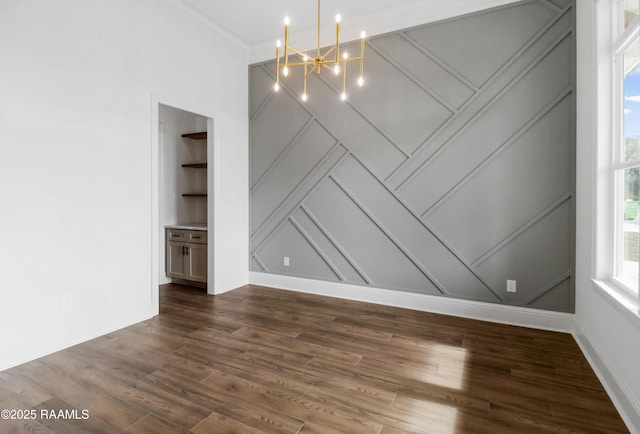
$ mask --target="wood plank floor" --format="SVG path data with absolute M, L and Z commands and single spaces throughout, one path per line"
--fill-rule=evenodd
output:
M 0 409 L 35 410 L 37 417 L 32 420 L 0 420 L 0 433 L 221 433 L 492 433 L 623 433 L 628 431 L 571 335 L 482 322 L 389 307 L 250 286 L 213 297 L 189 287 L 166 285 L 161 288 L 161 313 L 158 317 L 0 373 Z M 59 410 L 78 410 L 74 417 L 43 417 L 41 413 L 60 416 Z M 83 418 L 82 409 L 88 410 L 88 418 Z

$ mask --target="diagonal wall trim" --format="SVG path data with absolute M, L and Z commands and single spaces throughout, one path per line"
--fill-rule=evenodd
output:
M 274 92 L 269 92 L 262 102 L 261 102 L 255 110 L 253 114 L 251 114 L 249 121 L 250 124 L 254 122 L 259 115 L 261 114 L 264 109 L 269 103 L 273 98 L 274 94 Z M 261 65 L 261 67 L 268 75 L 268 71 L 265 65 Z
M 563 11 L 563 9 L 557 5 L 548 0 L 538 0 L 539 2 L 549 8 L 555 12 L 559 12 Z
M 252 251 L 258 251 L 263 244 L 267 241 L 278 228 L 291 214 L 298 207 L 309 197 L 328 176 L 332 169 L 338 165 L 348 157 L 349 153 L 341 143 L 337 143 L 334 147 L 314 169 L 312 172 L 317 173 L 321 164 L 329 162 L 331 156 L 341 147 L 345 152 L 331 164 L 331 168 L 326 171 L 322 176 L 319 176 L 315 183 L 305 192 L 301 195 L 302 197 L 296 200 L 296 203 L 286 212 L 284 217 L 269 230 L 266 235 L 260 236 L 260 232 L 265 230 L 265 228 L 283 208 L 286 201 L 294 197 L 296 190 L 292 191 L 287 197 L 265 221 L 251 236 L 252 243 L 255 243 Z
M 388 134 L 383 131 L 360 111 L 347 100 L 341 103 L 349 107 L 368 124 L 381 136 L 397 149 L 397 150 L 403 154 L 405 158 L 409 158 L 409 154 L 405 151 L 389 138 Z M 322 118 L 307 105 L 302 104 L 307 113 L 311 116 L 328 131 L 330 130 L 322 120 Z M 280 90 L 284 90 L 293 98 L 300 102 L 301 101 L 298 97 L 288 86 L 288 85 L 281 81 L 280 86 Z M 338 96 L 340 95 L 326 79 L 323 75 L 316 77 L 320 80 Z M 259 66 L 271 77 L 275 80 L 275 75 L 267 69 L 265 65 Z
M 333 263 L 324 253 L 321 249 L 300 225 L 293 216 L 290 216 L 289 219 L 294 226 L 298 231 L 313 248 L 316 251 L 329 267 L 342 282 L 346 282 L 346 279 Z
M 504 302 L 504 297 L 494 290 L 489 283 L 474 266 L 473 266 L 448 243 L 444 239 L 435 229 L 425 221 L 400 197 L 396 196 L 396 200 L 432 235 L 436 238 L 436 240 L 466 268 L 492 293 L 501 301 Z M 354 155 L 352 155 L 369 173 L 373 177 L 390 193 L 393 194 L 393 191 L 363 162 Z
M 424 268 L 416 258 L 411 255 L 407 250 L 390 232 L 353 194 L 333 173 L 330 178 L 349 198 L 380 230 L 425 277 L 443 294 L 447 295 L 448 293 L 443 286 L 429 271 Z
M 460 128 L 450 132 L 450 136 L 443 136 L 447 132 L 444 128 L 442 133 L 433 136 L 419 147 L 408 160 L 401 165 L 386 179 L 396 186 L 395 190 L 399 191 L 407 184 L 414 180 L 421 168 L 431 160 L 437 152 L 442 152 L 442 148 L 453 141 L 476 121 L 495 103 L 507 92 L 506 86 L 513 86 L 550 53 L 556 46 L 573 33 L 572 29 L 563 30 L 560 35 L 547 42 L 554 26 L 559 27 L 561 19 L 567 16 L 567 11 L 557 16 L 538 33 L 520 50 L 500 68 L 496 72 L 464 105 L 464 109 L 459 111 L 457 117 L 462 124 Z M 418 158 L 432 142 L 436 146 L 437 150 L 420 163 Z M 476 112 L 467 113 L 480 102 L 481 109 Z M 513 72 L 515 78 L 508 77 L 511 68 L 517 70 Z M 539 48 L 540 53 L 536 54 L 536 45 L 543 45 L 543 48 Z M 532 60 L 528 60 L 530 56 L 534 56 Z M 414 40 L 415 45 L 420 45 Z M 518 71 L 518 67 L 524 68 Z M 491 90 L 496 94 L 490 94 Z M 408 170 L 408 174 L 402 175 Z M 412 40 L 408 35 L 407 39 Z M 524 61 L 524 65 L 519 65 Z M 433 142 L 442 142 L 438 144 Z
M 353 287 L 357 293 L 376 293 L 376 287 L 391 288 L 384 294 L 429 293 L 428 303 L 446 303 L 454 298 L 523 307 L 517 313 L 543 309 L 568 312 L 574 309 L 573 242 L 575 139 L 575 43 L 574 1 L 525 0 L 502 7 L 373 37 L 370 43 L 369 83 L 375 84 L 343 104 L 337 99 L 338 85 L 327 76 L 311 82 L 310 92 L 317 96 L 302 104 L 291 89 L 301 84 L 299 75 L 277 98 L 264 89 L 275 76 L 272 61 L 251 66 L 253 96 L 251 124 L 252 167 L 255 184 L 251 190 L 251 270 L 276 281 L 287 275 L 309 277 L 317 288 L 335 284 Z M 506 294 L 505 279 L 517 279 L 519 292 Z M 485 27 L 491 44 L 477 40 Z M 283 267 L 282 256 L 291 257 L 291 267 Z
M 316 226 L 327 238 L 332 244 L 356 271 L 360 276 L 368 285 L 372 285 L 373 283 L 372 279 L 362 270 L 348 253 L 344 250 L 330 233 L 326 229 L 319 221 L 315 215 L 310 211 L 306 205 L 302 204 L 300 208 L 311 220 Z
M 260 266 L 263 270 L 264 271 L 268 272 L 269 270 L 260 257 L 259 254 L 255 253 L 253 253 L 252 256 L 254 259 Z
M 399 151 L 403 154 L 405 158 L 408 158 L 410 155 L 394 142 L 384 130 L 373 122 L 372 120 L 368 118 L 356 107 L 347 99 L 347 100 L 343 102 L 344 105 L 349 107 L 371 126 L 374 130 L 390 143 Z M 336 96 L 340 96 L 340 94 L 328 81 L 323 75 L 318 77 L 324 84 L 335 92 Z M 352 152 L 354 150 L 349 150 Z
M 454 194 L 474 177 L 483 170 L 505 150 L 527 132 L 552 110 L 566 98 L 572 94 L 572 88 L 567 88 L 552 101 L 540 111 L 530 120 L 499 146 L 485 159 L 466 175 L 424 212 L 421 215 L 422 218 L 426 218 L 436 210 Z
M 476 93 L 480 91 L 482 88 L 477 86 L 433 53 L 422 45 L 420 44 L 405 31 L 402 31 L 397 33 L 401 37 L 424 55 L 429 58 L 448 72 Z
M 441 104 L 445 107 L 454 115 L 458 113 L 459 109 L 455 107 L 442 97 L 437 91 L 426 85 L 400 64 L 392 61 L 389 55 L 383 50 L 376 46 L 375 40 L 368 42 L 369 48 L 376 52 L 379 56 L 405 76 L 409 80 L 433 97 Z
M 400 191 L 416 179 L 420 172 L 424 170 L 428 165 L 433 163 L 445 150 L 477 122 L 496 104 L 500 101 L 502 97 L 515 87 L 519 82 L 572 33 L 570 30 L 567 30 L 538 56 L 523 70 L 495 95 L 491 99 L 482 109 L 474 114 L 471 119 L 455 132 L 455 134 L 449 138 L 411 174 L 403 181 L 399 185 L 396 190 Z M 421 147 L 430 142 L 426 141 Z
M 531 218 L 524 224 L 506 237 L 471 263 L 475 267 L 477 267 L 515 239 L 562 205 L 573 198 L 573 193 L 569 192 L 560 197 L 539 213 Z
M 528 305 L 532 303 L 541 297 L 557 287 L 558 285 L 571 278 L 572 274 L 571 270 L 567 270 L 556 277 L 550 281 L 546 283 L 536 290 L 525 300 L 524 305 Z
M 314 123 L 315 119 L 311 117 L 294 137 L 286 146 L 274 160 L 269 166 L 259 179 L 255 181 L 254 185 L 251 188 L 249 192 L 253 194 L 270 174 L 274 169 L 284 158 L 294 145 L 299 141 L 301 136 L 308 130 L 310 126 Z

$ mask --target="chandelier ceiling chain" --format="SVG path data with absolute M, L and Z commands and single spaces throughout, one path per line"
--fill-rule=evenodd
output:
M 278 91 L 280 87 L 280 71 L 282 68 L 282 75 L 287 77 L 291 68 L 302 67 L 304 71 L 303 92 L 301 97 L 303 101 L 307 101 L 307 80 L 314 72 L 320 76 L 322 68 L 331 69 L 336 76 L 342 74 L 342 91 L 341 98 L 343 101 L 347 99 L 346 86 L 347 66 L 349 62 L 355 61 L 359 61 L 359 77 L 357 82 L 360 87 L 364 84 L 364 59 L 365 33 L 363 30 L 360 35 L 360 56 L 356 57 L 350 57 L 346 51 L 340 57 L 340 25 L 341 19 L 340 15 L 336 15 L 336 42 L 323 53 L 321 52 L 320 39 L 320 0 L 318 0 L 318 7 L 317 52 L 315 56 L 311 56 L 289 45 L 289 27 L 290 21 L 288 16 L 284 20 L 285 28 L 284 37 L 283 58 L 282 65 L 280 59 L 280 49 L 282 44 L 279 39 L 276 44 L 276 82 L 273 90 Z M 290 53 L 299 57 L 298 61 L 289 62 Z

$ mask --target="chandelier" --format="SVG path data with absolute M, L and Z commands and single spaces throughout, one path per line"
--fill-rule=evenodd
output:
M 304 74 L 302 100 L 307 102 L 307 79 L 314 73 L 320 75 L 323 68 L 330 70 L 337 76 L 342 75 L 342 90 L 341 97 L 343 101 L 347 99 L 346 88 L 347 66 L 349 62 L 359 61 L 359 77 L 357 81 L 358 85 L 362 86 L 364 82 L 364 58 L 365 32 L 360 33 L 360 56 L 351 58 L 347 52 L 340 54 L 340 15 L 336 15 L 336 42 L 322 54 L 320 46 L 320 0 L 318 0 L 318 8 L 317 51 L 315 55 L 307 54 L 289 45 L 289 16 L 284 21 L 285 26 L 283 54 L 283 62 L 280 61 L 280 49 L 282 45 L 279 39 L 276 44 L 276 82 L 273 90 L 278 91 L 280 87 L 280 69 L 284 77 L 288 76 L 291 68 L 299 67 L 303 68 Z M 290 63 L 289 55 L 295 55 L 300 58 Z

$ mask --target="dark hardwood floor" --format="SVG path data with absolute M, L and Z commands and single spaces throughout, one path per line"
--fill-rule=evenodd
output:
M 158 317 L 0 373 L 0 409 L 34 410 L 35 420 L 0 420 L 0 433 L 184 433 L 416 433 L 617 433 L 628 432 L 604 390 L 571 335 L 488 323 L 395 308 L 251 286 L 213 297 L 192 288 L 170 285 L 161 287 L 161 313 Z

